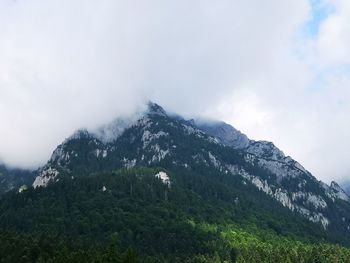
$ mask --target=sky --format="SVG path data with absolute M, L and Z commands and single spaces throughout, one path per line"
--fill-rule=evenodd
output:
M 123 1 L 119 0 L 1 0 L 0 8 L 0 160 L 8 165 L 31 169 L 44 164 L 57 145 L 80 127 L 93 128 L 137 110 L 150 100 L 158 103 L 168 110 L 188 117 L 199 116 L 224 120 L 255 140 L 268 140 L 298 161 L 319 179 L 326 182 L 350 179 L 350 139 L 350 2 L 346 0 L 222 0 L 218 1 L 200 0 L 179 0 L 175 1 L 153 0 L 144 1 L 136 0 Z

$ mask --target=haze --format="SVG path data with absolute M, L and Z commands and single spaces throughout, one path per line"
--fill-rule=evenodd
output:
M 155 101 L 169 110 L 188 116 L 202 116 L 226 121 L 252 138 L 272 141 L 286 153 L 300 162 L 317 177 L 327 182 L 334 180 L 342 181 L 350 175 L 349 135 L 350 131 L 350 2 L 345 0 L 321 1 L 283 0 L 187 1 L 183 0 L 171 1 L 66 0 L 1 0 L 0 8 L 0 159 L 8 165 L 33 168 L 43 164 L 57 145 L 79 127 L 96 127 L 117 117 L 129 114 L 140 108 L 148 100 Z

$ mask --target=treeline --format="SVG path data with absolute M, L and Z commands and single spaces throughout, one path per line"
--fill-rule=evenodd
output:
M 31 236 L 6 233 L 0 233 L 0 262 L 33 263 L 116 263 L 135 263 L 139 262 L 152 263 L 164 262 L 205 263 L 252 263 L 256 262 L 267 263 L 317 263 L 350 262 L 350 250 L 341 246 L 326 244 L 307 244 L 297 241 L 293 241 L 285 238 L 273 237 L 270 236 L 268 241 L 263 241 L 258 237 L 230 226 L 221 232 L 221 238 L 212 243 L 213 240 L 208 240 L 209 246 L 213 249 L 213 253 L 195 253 L 185 256 L 180 254 L 166 255 L 160 253 L 154 256 L 140 255 L 132 248 L 124 250 L 120 249 L 118 239 L 113 239 L 105 246 L 98 245 L 82 246 L 78 240 L 73 241 L 62 241 L 50 236 L 35 238 Z M 205 224 L 197 226 L 203 230 L 216 233 L 220 227 Z M 225 249 L 216 251 L 218 246 Z
M 0 233 L 0 262 L 33 263 L 66 263 L 70 262 L 79 263 L 93 262 L 98 263 L 106 262 L 115 263 L 130 263 L 145 262 L 144 260 L 137 256 L 136 252 L 130 248 L 122 252 L 118 247 L 116 241 L 111 241 L 110 245 L 103 248 L 98 246 L 87 249 L 86 247 L 80 247 L 79 245 L 61 241 L 49 236 L 36 238 L 26 235 L 19 235 L 7 233 Z

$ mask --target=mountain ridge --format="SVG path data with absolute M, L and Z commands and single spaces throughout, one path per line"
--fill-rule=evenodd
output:
M 44 187 L 50 183 L 59 180 L 59 176 L 90 173 L 105 169 L 130 168 L 137 166 L 174 165 L 190 168 L 190 166 L 177 151 L 178 147 L 175 136 L 194 137 L 213 146 L 218 145 L 229 148 L 231 152 L 240 156 L 239 163 L 232 162 L 229 157 L 224 157 L 220 151 L 214 152 L 201 149 L 187 156 L 187 160 L 206 166 L 212 166 L 221 172 L 241 176 L 246 183 L 250 183 L 288 208 L 316 223 L 320 223 L 324 228 L 339 231 L 338 227 L 350 235 L 350 207 L 349 196 L 334 182 L 330 186 L 318 180 L 300 164 L 289 156 L 287 156 L 271 142 L 263 141 L 254 141 L 231 126 L 223 122 L 204 123 L 194 120 L 186 120 L 179 116 L 175 117 L 166 113 L 162 107 L 154 103 L 148 103 L 148 110 L 139 119 L 128 122 L 121 120 L 112 121 L 112 126 L 123 123 L 122 128 L 116 127 L 117 133 L 107 139 L 101 138 L 93 131 L 79 130 L 57 147 L 48 163 L 38 171 L 39 175 L 34 179 L 33 188 Z M 344 212 L 335 216 L 331 213 L 339 210 Z M 181 149 L 187 152 L 186 144 Z M 100 134 L 108 134 L 100 130 Z

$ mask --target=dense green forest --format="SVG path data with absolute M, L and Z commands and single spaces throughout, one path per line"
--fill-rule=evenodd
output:
M 70 241 L 59 241 L 54 237 L 45 235 L 38 238 L 23 235 L 4 233 L 0 233 L 0 262 L 16 262 L 20 263 L 35 262 L 75 262 L 79 263 L 88 262 L 109 262 L 113 263 L 134 262 L 184 262 L 209 263 L 213 262 L 217 263 L 222 262 L 264 262 L 268 263 L 273 262 L 317 263 L 340 262 L 350 262 L 350 250 L 341 246 L 326 244 L 316 244 L 304 243 L 286 238 L 280 238 L 275 235 L 271 235 L 266 238 L 260 238 L 255 235 L 240 231 L 236 229 L 232 226 L 222 229 L 208 225 L 192 226 L 194 231 L 208 234 L 217 235 L 216 239 L 211 239 L 206 246 L 211 250 L 204 252 L 196 251 L 189 255 L 166 255 L 160 254 L 152 256 L 140 255 L 132 248 L 121 250 L 119 246 L 116 238 L 111 237 L 111 241 L 106 246 L 96 245 L 88 248 L 78 243 Z
M 346 241 L 331 235 L 318 226 L 295 214 L 252 186 L 243 184 L 238 178 L 209 170 L 182 170 L 166 171 L 170 178 L 170 186 L 154 175 L 165 169 L 155 168 L 137 168 L 128 170 L 120 170 L 81 177 L 63 177 L 60 181 L 45 188 L 29 189 L 20 193 L 13 191 L 3 196 L 0 202 L 1 262 L 346 262 L 350 257 L 350 250 L 339 245 L 347 245 Z

